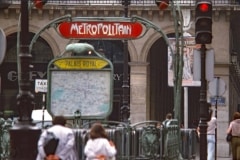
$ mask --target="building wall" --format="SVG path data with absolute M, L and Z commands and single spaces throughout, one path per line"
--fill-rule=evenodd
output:
M 131 123 L 134 123 L 150 119 L 149 88 L 149 84 L 152 80 L 148 80 L 149 72 L 149 63 L 147 59 L 150 49 L 154 42 L 162 36 L 151 28 L 143 38 L 129 41 L 129 46 L 130 60 L 129 64 L 131 69 L 130 76 L 130 101 Z M 225 149 L 229 147 L 225 140 L 226 132 L 230 118 L 229 115 L 229 110 L 230 104 L 228 96 L 229 96 L 229 54 L 230 56 L 229 47 L 229 17 L 231 8 L 221 7 L 223 8 L 214 8 L 213 37 L 212 44 L 206 47 L 215 49 L 215 75 L 223 79 L 226 84 L 226 91 L 222 96 L 226 98 L 226 106 L 218 106 L 218 126 L 217 135 L 218 147 L 217 152 L 219 157 L 227 157 L 230 152 Z M 123 8 L 118 6 L 103 7 L 93 6 L 52 6 L 48 5 L 42 10 L 31 9 L 29 30 L 35 34 L 45 26 L 57 18 L 70 13 L 73 17 L 83 16 L 84 17 L 93 17 L 97 16 L 102 17 L 119 17 L 123 16 Z M 158 11 L 156 6 L 137 7 L 133 7 L 129 7 L 131 17 L 133 15 L 142 16 L 161 28 L 164 33 L 174 33 L 173 18 L 171 13 L 169 10 L 163 11 Z M 18 31 L 19 7 L 18 5 L 13 5 L 8 9 L 0 10 L 0 26 L 5 31 L 6 35 L 10 35 L 10 34 Z M 65 50 L 65 46 L 73 41 L 60 37 L 54 29 L 50 28 L 41 34 L 41 37 L 47 41 L 51 47 L 55 56 L 60 55 Z M 191 11 L 191 21 L 193 22 L 188 32 L 192 35 L 194 35 L 194 8 L 189 8 Z M 209 92 L 207 97 L 210 97 Z

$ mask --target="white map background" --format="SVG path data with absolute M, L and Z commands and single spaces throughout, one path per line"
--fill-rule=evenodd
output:
M 74 112 L 78 110 L 81 112 L 81 116 L 106 116 L 111 109 L 111 104 L 110 106 L 111 100 L 111 82 L 110 71 L 64 71 L 52 71 L 51 74 L 50 87 L 51 85 L 50 96 L 50 104 L 49 108 L 53 115 L 62 115 L 70 117 L 74 116 Z

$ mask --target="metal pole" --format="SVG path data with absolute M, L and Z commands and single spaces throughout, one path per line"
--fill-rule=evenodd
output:
M 130 115 L 129 98 L 129 83 L 128 64 L 129 60 L 128 59 L 128 41 L 126 40 L 124 40 L 123 45 L 124 45 L 123 56 L 124 60 L 123 69 L 123 77 L 122 94 L 122 98 L 121 115 L 121 120 L 124 122 L 128 122 L 129 117 Z M 125 0 L 123 1 L 124 9 L 124 17 L 128 18 L 128 5 L 130 4 L 130 0 Z
M 34 96 L 31 92 L 30 89 L 31 86 L 29 78 L 29 73 L 30 69 L 29 66 L 32 56 L 29 52 L 29 23 L 28 4 L 28 0 L 21 0 L 21 20 L 20 43 L 20 52 L 17 63 L 20 63 L 20 67 L 18 75 L 19 81 L 19 92 L 17 96 L 17 105 L 19 113 L 19 120 L 10 130 L 10 139 L 11 143 L 10 158 L 12 160 L 31 160 L 36 159 L 37 151 L 37 144 L 39 137 L 41 133 L 41 129 L 37 128 L 32 122 L 31 116 L 34 105 Z
M 219 95 L 219 81 L 220 77 L 215 77 L 217 78 L 216 89 L 215 105 L 215 115 L 217 121 L 217 106 Z M 217 160 L 217 128 L 216 126 L 215 133 L 215 160 Z
M 207 95 L 207 89 L 206 72 L 206 65 L 205 67 L 206 61 L 205 62 L 206 56 L 206 48 L 205 44 L 202 44 L 201 47 L 201 80 L 200 97 L 200 120 L 199 124 L 200 132 L 200 160 L 207 160 L 207 130 L 208 124 L 207 126 L 208 116 L 208 110 L 206 97 Z
M 175 35 L 176 41 L 176 46 L 175 44 L 176 51 L 174 55 L 173 53 L 174 72 L 174 118 L 178 120 L 179 125 L 180 127 L 182 123 L 181 112 L 181 104 L 182 90 L 182 86 L 183 62 L 183 47 L 184 43 L 183 30 L 183 16 L 179 4 L 172 0 L 170 1 L 171 5 L 171 9 L 173 14 L 174 20 Z
M 188 87 L 184 87 L 184 128 L 187 129 L 188 127 Z

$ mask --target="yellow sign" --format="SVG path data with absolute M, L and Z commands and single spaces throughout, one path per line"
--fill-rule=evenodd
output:
M 108 62 L 102 59 L 96 59 L 98 58 L 94 59 L 95 58 L 87 59 L 78 59 L 67 58 L 63 59 L 59 59 L 54 62 L 54 66 L 55 64 L 58 68 L 63 69 L 101 69 L 107 65 L 108 65 Z

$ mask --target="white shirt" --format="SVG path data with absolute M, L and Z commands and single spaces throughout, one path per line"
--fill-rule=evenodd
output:
M 59 143 L 56 150 L 55 154 L 63 160 L 78 160 L 77 151 L 76 153 L 75 138 L 74 133 L 72 129 L 59 125 L 55 125 L 50 128 L 46 130 L 42 133 L 38 142 L 38 155 L 36 160 L 45 160 L 43 159 L 47 156 L 46 155 L 44 151 L 43 146 L 45 143 L 47 132 L 52 132 L 58 139 L 59 137 Z
M 85 147 L 84 152 L 87 157 L 87 159 L 85 160 L 99 160 L 96 157 L 100 155 L 105 155 L 107 157 L 113 157 L 115 156 L 117 152 L 115 147 L 110 145 L 109 141 L 105 138 L 98 138 L 94 139 L 89 139 L 86 144 Z
M 207 133 L 208 134 L 210 135 L 214 135 L 215 134 L 215 130 L 217 126 L 217 122 L 216 117 L 212 117 L 211 120 L 206 124 L 208 124 Z

